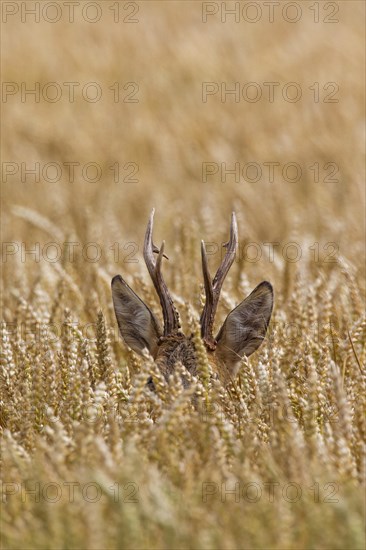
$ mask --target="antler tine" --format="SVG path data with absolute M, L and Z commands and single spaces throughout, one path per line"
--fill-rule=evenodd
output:
M 206 299 L 212 301 L 213 299 L 213 289 L 210 272 L 209 271 L 207 258 L 205 245 L 203 239 L 201 242 L 202 271 L 203 270 L 204 285 L 205 289 Z
M 145 235 L 143 255 L 148 270 L 156 291 L 159 298 L 163 313 L 164 323 L 164 335 L 166 336 L 176 331 L 180 328 L 179 321 L 179 316 L 162 275 L 161 270 L 161 266 L 163 255 L 165 258 L 164 249 L 165 244 L 164 240 L 160 249 L 160 250 L 155 246 L 152 239 L 153 227 L 153 221 L 155 210 L 153 209 L 150 216 Z M 157 259 L 155 262 L 154 252 L 158 253 Z
M 202 266 L 206 298 L 205 305 L 201 317 L 201 335 L 205 343 L 209 349 L 214 350 L 216 346 L 216 342 L 213 336 L 213 325 L 222 286 L 228 272 L 235 258 L 235 254 L 238 241 L 238 231 L 235 213 L 233 212 L 231 217 L 230 238 L 228 242 L 224 244 L 227 250 L 224 258 L 216 273 L 212 283 L 208 267 L 207 257 L 204 242 L 201 243 Z
M 226 276 L 235 258 L 235 254 L 238 241 L 238 233 L 237 222 L 235 212 L 233 212 L 231 219 L 230 236 L 230 240 L 226 243 L 224 245 L 227 250 L 224 258 L 222 263 L 218 269 L 213 281 L 213 285 L 215 289 L 217 288 L 219 292 Z
M 153 250 L 154 246 L 152 240 L 153 219 L 154 217 L 155 209 L 153 209 L 151 213 L 145 234 L 144 247 L 143 253 L 144 259 L 150 275 L 154 283 L 155 277 L 155 262 L 153 254 Z

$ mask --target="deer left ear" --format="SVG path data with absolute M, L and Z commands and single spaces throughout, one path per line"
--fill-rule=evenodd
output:
M 127 345 L 138 354 L 143 355 L 145 348 L 154 358 L 157 351 L 159 338 L 162 334 L 158 322 L 152 312 L 141 299 L 137 296 L 119 274 L 113 278 L 111 285 L 114 308 L 120 332 Z
M 261 345 L 265 336 L 270 319 L 273 307 L 273 290 L 272 285 L 268 282 L 264 281 L 257 286 L 249 296 L 238 305 L 235 309 L 230 312 L 216 338 L 217 344 L 216 354 L 225 364 L 229 369 L 234 367 L 244 355 L 249 356 Z

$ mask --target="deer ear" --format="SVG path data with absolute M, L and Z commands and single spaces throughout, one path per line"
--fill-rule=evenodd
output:
M 119 274 L 113 278 L 111 283 L 113 303 L 118 325 L 121 335 L 128 346 L 142 356 L 145 347 L 154 358 L 157 354 L 158 340 L 161 335 L 161 331 L 158 323 L 152 312 L 127 284 Z
M 235 309 L 230 312 L 216 338 L 217 344 L 216 353 L 229 369 L 233 369 L 244 355 L 249 356 L 260 346 L 265 336 L 270 319 L 273 307 L 273 289 L 270 283 L 264 281 L 257 286 L 249 296 L 238 305 Z

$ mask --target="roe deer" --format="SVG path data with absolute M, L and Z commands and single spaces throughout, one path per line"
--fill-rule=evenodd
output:
M 147 349 L 167 381 L 177 362 L 181 362 L 191 374 L 196 375 L 196 366 L 195 349 L 192 335 L 188 337 L 182 333 L 178 314 L 161 272 L 161 266 L 164 253 L 164 240 L 159 251 L 152 240 L 154 209 L 148 223 L 145 236 L 143 253 L 145 262 L 162 307 L 164 326 L 162 330 L 155 316 L 146 304 L 137 296 L 120 275 L 114 277 L 111 284 L 114 308 L 120 332 L 126 344 L 138 354 L 143 355 Z M 215 339 L 213 335 L 213 325 L 222 285 L 235 257 L 238 238 L 236 215 L 232 212 L 230 236 L 229 242 L 224 245 L 227 250 L 223 260 L 212 280 L 209 272 L 205 244 L 201 241 L 202 266 L 206 301 L 200 320 L 201 336 L 207 350 L 209 361 L 215 373 L 226 383 L 237 374 L 240 361 L 244 355 L 249 356 L 259 347 L 265 336 L 273 308 L 273 289 L 269 282 L 263 281 L 234 309 L 230 312 Z M 153 254 L 157 254 L 156 261 Z

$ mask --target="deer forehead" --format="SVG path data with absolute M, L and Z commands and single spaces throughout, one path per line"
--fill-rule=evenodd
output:
M 156 363 L 163 372 L 164 376 L 168 376 L 174 372 L 174 369 L 177 363 L 182 363 L 194 376 L 196 373 L 196 353 L 192 337 L 187 337 L 183 335 L 177 335 L 170 337 L 165 337 L 161 338 L 157 351 L 156 359 Z
M 179 335 L 161 339 L 155 359 L 157 365 L 167 380 L 172 375 L 177 364 L 181 363 L 189 372 L 193 376 L 197 376 L 197 361 L 198 359 L 193 339 L 193 336 L 187 337 L 183 335 Z M 223 363 L 214 351 L 207 351 L 207 359 L 213 373 L 220 376 L 225 374 L 226 370 Z

